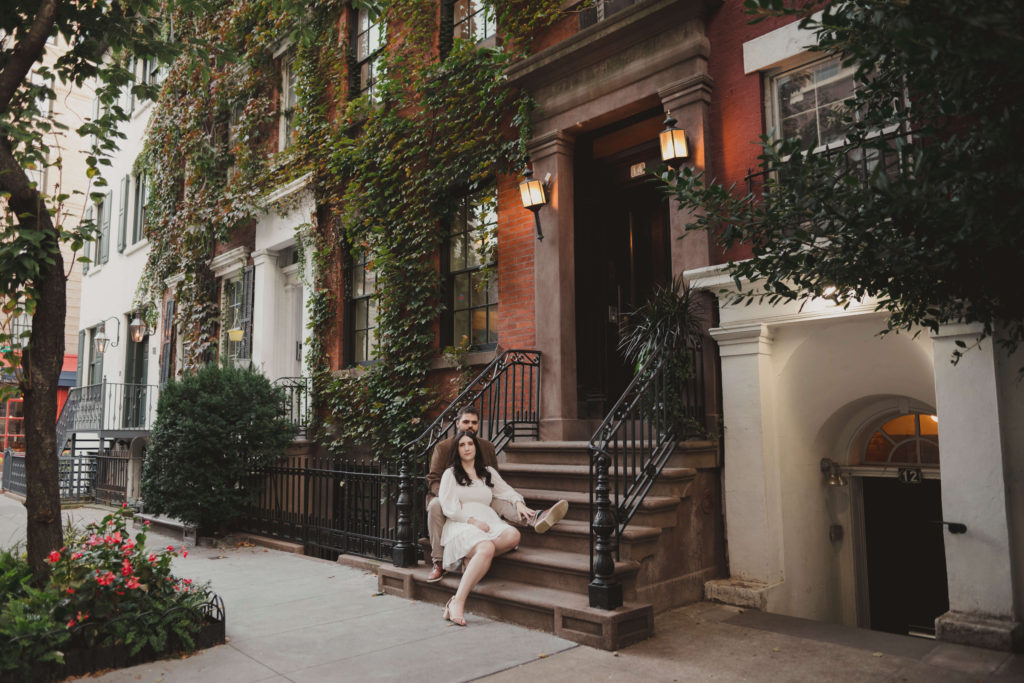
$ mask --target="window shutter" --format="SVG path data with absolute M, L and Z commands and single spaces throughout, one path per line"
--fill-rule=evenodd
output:
M 241 350 L 240 357 L 246 359 L 251 359 L 252 346 L 254 295 L 254 266 L 248 266 L 243 270 L 242 309 L 242 316 L 241 325 L 244 332 L 243 346 Z
M 84 330 L 80 330 L 78 334 L 78 346 L 77 357 L 76 378 L 76 382 L 75 386 L 79 387 L 84 386 L 82 382 L 85 359 L 85 348 L 86 333 Z
M 119 226 L 117 250 L 120 253 L 124 251 L 126 244 L 127 218 L 128 216 L 129 190 L 130 176 L 126 174 L 122 179 L 121 188 L 119 210 Z
M 161 386 L 172 378 L 174 366 L 174 354 L 175 338 L 174 315 L 175 303 L 174 299 L 168 299 L 165 305 L 163 320 L 162 338 L 160 362 L 160 375 L 159 380 Z
M 107 262 L 109 258 L 109 252 L 112 206 L 112 193 L 108 192 L 103 202 L 102 229 L 99 247 L 100 251 L 98 260 L 101 264 Z
M 83 247 L 83 256 L 89 259 L 92 243 L 93 242 L 86 242 Z M 93 206 L 90 205 L 87 209 L 85 215 L 85 220 L 90 222 L 93 218 L 94 212 Z M 89 261 L 87 261 L 82 263 L 82 269 L 83 275 L 88 273 L 90 265 Z

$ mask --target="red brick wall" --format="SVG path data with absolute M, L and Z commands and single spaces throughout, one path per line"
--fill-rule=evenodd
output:
M 533 349 L 536 342 L 536 325 L 534 317 L 534 252 L 536 239 L 533 214 L 522 207 L 518 186 L 519 178 L 512 176 L 503 176 L 498 179 L 498 290 L 500 323 L 498 329 L 498 337 L 501 348 Z
M 757 170 L 759 147 L 756 143 L 765 130 L 762 77 L 756 73 L 745 76 L 743 66 L 743 43 L 793 21 L 789 18 L 774 18 L 750 25 L 750 16 L 743 13 L 741 0 L 725 0 L 722 6 L 710 19 L 707 25 L 707 32 L 711 47 L 709 73 L 714 80 L 710 113 L 710 148 L 707 152 L 708 174 L 715 177 L 726 186 L 735 183 L 739 191 L 746 191 L 744 179 L 749 170 Z M 733 249 L 729 254 L 713 253 L 713 258 L 742 258 L 749 255 L 749 249 Z

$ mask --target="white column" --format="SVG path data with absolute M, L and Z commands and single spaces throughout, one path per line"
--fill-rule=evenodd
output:
M 1023 568 L 1021 535 L 1024 522 L 1018 509 L 1016 529 L 1013 524 L 1012 508 L 1024 493 L 1024 438 L 1021 425 L 1024 420 L 1024 384 L 1017 382 L 1016 371 L 1022 362 L 1011 363 L 989 337 L 978 344 L 980 325 L 946 325 L 933 338 L 934 366 L 942 483 L 942 509 L 944 521 L 962 523 L 968 528 L 965 534 L 952 534 L 946 529 L 945 542 L 950 611 L 936 620 L 937 635 L 941 639 L 1004 650 L 1021 643 L 1022 572 Z M 968 348 L 955 366 L 950 361 L 959 341 Z
M 724 432 L 724 500 L 730 579 L 706 583 L 707 598 L 764 610 L 770 608 L 770 590 L 784 581 L 781 498 L 778 455 L 775 443 L 773 385 L 771 362 L 772 339 L 766 324 L 756 323 L 735 327 L 711 329 L 711 334 L 718 344 L 721 362 Z
M 252 352 L 253 367 L 273 380 L 280 376 L 279 364 L 276 360 L 280 341 L 275 331 L 277 326 L 276 314 L 281 308 L 278 294 L 284 289 L 277 264 L 278 254 L 264 249 L 252 252 L 254 268 L 253 339 Z

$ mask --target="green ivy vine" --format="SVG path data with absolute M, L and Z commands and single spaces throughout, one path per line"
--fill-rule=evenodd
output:
M 486 49 L 458 40 L 442 62 L 436 56 L 438 4 L 435 0 L 390 0 L 356 3 L 373 11 L 389 26 L 376 102 L 364 96 L 348 101 L 349 40 L 336 38 L 343 8 L 342 0 L 228 0 L 198 23 L 182 27 L 216 47 L 207 63 L 179 59 L 164 85 L 139 165 L 153 181 L 146 224 L 151 250 L 141 289 L 150 306 L 161 296 L 167 279 L 177 275 L 177 320 L 184 338 L 186 367 L 203 363 L 216 341 L 217 300 L 209 265 L 215 246 L 268 210 L 262 200 L 267 190 L 306 175 L 318 209 L 296 237 L 301 252 L 312 265 L 307 362 L 315 378 L 315 403 L 330 419 L 320 438 L 336 452 L 360 443 L 380 457 L 392 456 L 422 428 L 420 421 L 433 400 L 426 381 L 431 357 L 437 353 L 434 324 L 443 308 L 436 260 L 461 194 L 481 188 L 496 175 L 522 169 L 533 101 L 508 85 L 503 72 L 511 62 L 526 55 L 533 34 L 560 18 L 560 0 L 517 0 L 493 3 L 504 38 L 504 49 Z M 336 373 L 324 341 L 337 333 L 346 284 L 344 263 L 365 251 L 376 276 L 378 301 L 376 364 Z M 279 77 L 273 56 L 290 39 L 299 99 L 292 118 L 296 141 L 286 151 L 276 153 L 278 115 L 273 94 Z

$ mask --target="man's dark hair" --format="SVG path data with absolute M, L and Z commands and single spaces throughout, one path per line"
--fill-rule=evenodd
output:
M 469 414 L 475 415 L 479 420 L 480 416 L 480 412 L 474 405 L 468 405 L 463 407 L 458 411 L 457 416 L 457 421 L 461 419 L 464 415 Z

